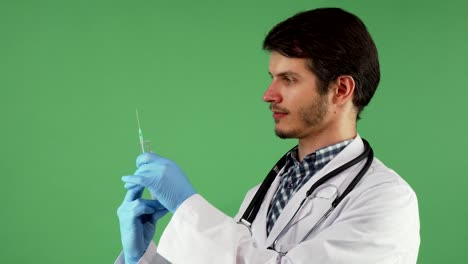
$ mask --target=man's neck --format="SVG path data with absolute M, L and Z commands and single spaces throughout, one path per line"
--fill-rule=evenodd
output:
M 355 128 L 353 129 L 336 129 L 318 132 L 318 133 L 311 134 L 306 137 L 299 139 L 298 146 L 298 155 L 299 161 L 302 161 L 304 157 L 324 147 L 332 145 L 346 140 L 353 139 L 357 136 L 357 132 Z

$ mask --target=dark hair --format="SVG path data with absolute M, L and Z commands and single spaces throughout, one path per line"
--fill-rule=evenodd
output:
M 341 75 L 351 75 L 355 82 L 355 89 L 353 97 L 353 103 L 357 109 L 357 119 L 360 119 L 360 114 L 363 109 L 370 101 L 378 85 L 380 78 L 380 71 L 377 50 L 373 41 L 363 22 L 356 16 L 339 8 L 321 8 L 298 13 L 275 26 L 268 34 L 263 43 L 263 49 L 270 52 L 274 51 L 288 57 L 308 59 L 308 67 L 318 78 L 318 87 L 321 94 L 327 93 L 329 84 Z

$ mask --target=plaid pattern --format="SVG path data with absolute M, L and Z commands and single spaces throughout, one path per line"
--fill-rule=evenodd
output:
M 280 184 L 271 202 L 267 217 L 267 234 L 269 234 L 275 222 L 291 197 L 316 173 L 320 170 L 352 141 L 352 139 L 335 144 L 320 149 L 315 152 L 308 155 L 300 162 L 297 159 L 297 147 L 287 154 L 287 159 Z

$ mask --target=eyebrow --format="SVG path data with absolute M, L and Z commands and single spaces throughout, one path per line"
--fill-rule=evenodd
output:
M 281 72 L 275 75 L 278 77 L 296 77 L 296 78 L 300 77 L 300 75 L 294 72 L 290 71 L 283 71 L 285 72 Z M 270 73 L 272 72 L 268 72 L 268 74 L 272 77 L 274 76 Z

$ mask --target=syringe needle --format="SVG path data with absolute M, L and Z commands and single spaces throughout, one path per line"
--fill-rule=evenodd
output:
M 140 122 L 138 109 L 136 109 L 136 113 L 138 126 L 139 134 L 139 139 L 141 147 L 142 153 L 146 152 L 145 151 L 144 146 L 144 139 L 142 133 Z

